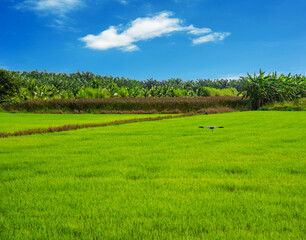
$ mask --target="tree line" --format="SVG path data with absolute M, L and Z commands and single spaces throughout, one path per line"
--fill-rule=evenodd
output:
M 185 81 L 179 78 L 172 78 L 167 80 L 159 81 L 153 79 L 149 79 L 142 81 L 121 77 L 117 77 L 96 75 L 90 72 L 78 72 L 69 74 L 63 73 L 53 73 L 34 71 L 29 72 L 9 71 L 2 69 L 0 71 L 0 104 L 15 103 L 33 100 L 66 99 L 93 98 L 146 97 L 195 97 L 218 96 L 233 96 L 242 95 L 243 99 L 247 99 L 252 109 L 257 109 L 268 103 L 279 101 L 291 101 L 300 98 L 305 98 L 306 90 L 306 77 L 301 75 L 288 75 L 273 73 L 267 74 L 260 70 L 258 75 L 253 75 L 247 74 L 247 77 L 241 77 L 237 80 L 219 79 L 212 80 L 208 79 L 189 80 Z
M 13 79 L 12 82 L 19 82 L 19 90 L 18 97 L 12 98 L 12 94 L 8 94 L 6 101 L 19 101 L 43 99 L 48 99 L 61 98 L 65 99 L 70 98 L 97 98 L 120 97 L 181 97 L 204 96 L 232 96 L 237 95 L 241 80 L 228 80 L 224 79 L 216 80 L 204 79 L 183 81 L 179 78 L 160 81 L 149 79 L 142 81 L 121 77 L 117 77 L 96 75 L 90 72 L 78 72 L 69 74 L 63 73 L 52 73 L 35 71 L 27 72 L 1 70 L 3 75 L 7 75 L 7 78 Z

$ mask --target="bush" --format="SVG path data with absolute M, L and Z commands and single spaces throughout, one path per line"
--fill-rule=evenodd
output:
M 221 90 L 223 94 L 223 96 L 236 96 L 238 95 L 238 91 L 234 88 L 225 88 L 227 89 L 223 89 Z
M 260 108 L 260 110 L 269 110 L 288 111 L 306 111 L 306 98 L 302 98 L 304 99 L 297 99 L 293 101 L 277 102 L 269 104 L 266 105 Z
M 20 91 L 21 87 L 21 81 L 12 75 L 7 71 L 3 69 L 0 69 L 0 104 L 3 103 L 13 103 Z
M 79 98 L 106 98 L 110 97 L 110 94 L 108 90 L 104 88 L 84 88 L 86 89 L 82 89 L 77 96 Z
M 219 89 L 208 87 L 200 87 L 198 91 L 198 96 L 233 96 L 237 95 L 235 94 L 234 90 L 230 89 Z M 238 93 L 236 89 L 235 89 L 237 93 Z

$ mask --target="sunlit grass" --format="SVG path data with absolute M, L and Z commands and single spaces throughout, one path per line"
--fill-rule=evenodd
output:
M 11 132 L 25 130 L 30 129 L 41 128 L 56 127 L 65 125 L 76 124 L 104 123 L 113 121 L 118 120 L 122 120 L 138 118 L 154 117 L 163 115 L 165 114 L 43 114 L 21 113 L 16 114 L 0 112 L 0 132 Z
M 0 139 L 0 239 L 6 239 L 205 239 L 305 239 L 305 125 L 305 112 L 242 112 L 192 117 L 105 127 L 79 130 L 75 131 Z M 224 129 L 215 129 L 213 134 L 210 129 L 198 129 L 200 125 L 224 126 Z

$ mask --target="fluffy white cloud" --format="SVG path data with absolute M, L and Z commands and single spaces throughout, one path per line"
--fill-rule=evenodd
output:
M 49 13 L 57 15 L 64 15 L 68 12 L 82 6 L 84 1 L 80 0 L 25 0 L 16 6 L 17 9 L 27 9 L 35 11 L 42 13 Z
M 192 40 L 193 44 L 195 44 L 195 45 L 204 43 L 214 41 L 212 42 L 221 41 L 226 37 L 230 35 L 230 33 L 228 32 L 215 32 L 210 34 L 209 34 L 205 36 L 200 37 Z
M 190 27 L 189 25 L 189 29 L 188 33 L 191 34 L 196 35 L 200 35 L 212 32 L 213 31 L 209 28 L 197 28 L 193 27 L 193 25 L 191 25 Z
M 120 33 L 118 33 L 119 27 L 112 26 L 97 35 L 90 34 L 80 39 L 80 40 L 85 42 L 87 47 L 94 49 L 103 50 L 114 48 L 119 48 L 124 51 L 134 51 L 140 49 L 133 43 L 143 40 L 145 40 L 163 36 L 164 35 L 168 35 L 175 32 L 180 32 L 184 31 L 189 34 L 196 35 L 201 35 L 206 34 L 212 32 L 212 30 L 208 28 L 197 28 L 192 25 L 188 26 L 183 26 L 182 21 L 178 18 L 171 18 L 172 14 L 171 12 L 163 12 L 155 16 L 143 18 L 138 18 L 130 23 L 126 29 Z M 220 40 L 223 40 L 226 36 L 222 37 L 224 38 L 219 37 Z M 215 39 L 210 41 L 217 41 L 217 36 Z M 193 40 L 197 42 L 197 39 Z M 212 34 L 206 35 L 208 36 Z

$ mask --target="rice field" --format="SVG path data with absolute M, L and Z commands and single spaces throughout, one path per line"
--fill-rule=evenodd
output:
M 119 120 L 124 120 L 140 118 L 144 118 L 162 116 L 166 116 L 163 114 L 100 114 L 42 114 L 24 113 L 12 114 L 10 113 L 0 112 L 0 132 L 11 133 L 16 131 L 20 131 L 32 129 L 53 127 L 57 127 L 65 125 L 84 124 L 101 123 L 105 123 L 114 121 Z
M 150 122 L 140 122 L 100 128 L 90 128 L 73 131 L 4 138 L 0 139 L 0 239 L 305 239 L 305 199 L 306 187 L 305 144 L 306 112 L 272 112 L 250 111 L 208 115 L 204 115 Z M 109 119 L 101 119 L 108 116 L 87 114 L 81 115 L 34 115 L 27 120 L 27 115 L 0 113 L 0 131 L 11 131 L 53 124 L 64 125 L 65 121 L 80 122 L 109 121 L 118 116 L 111 115 Z M 199 129 L 198 126 L 224 126 L 224 129 Z

